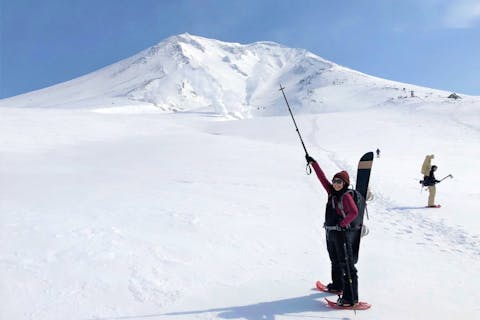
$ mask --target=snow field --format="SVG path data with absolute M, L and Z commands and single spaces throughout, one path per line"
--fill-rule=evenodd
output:
M 297 116 L 297 121 L 310 153 L 329 176 L 342 169 L 350 171 L 353 183 L 356 163 L 365 151 L 381 149 L 381 158 L 374 161 L 371 185 L 375 198 L 369 205 L 369 235 L 363 239 L 358 266 L 360 297 L 374 305 L 367 312 L 331 311 L 322 305 L 323 294 L 312 290 L 316 279 L 329 280 L 329 265 L 322 226 L 326 195 L 316 177 L 306 175 L 302 149 L 290 118 L 286 116 L 230 121 L 211 113 L 162 114 L 148 109 L 143 113 L 107 113 L 51 109 L 0 109 L 0 151 L 0 198 L 1 225 L 0 233 L 1 319 L 90 319 L 147 318 L 170 319 L 290 319 L 303 317 L 377 319 L 476 319 L 480 311 L 477 305 L 479 258 L 479 220 L 475 215 L 480 191 L 474 182 L 478 177 L 478 113 L 474 107 L 450 114 L 421 107 L 413 109 L 377 108 L 360 111 Z M 428 193 L 420 193 L 419 172 L 423 156 L 435 153 L 434 163 L 439 166 L 437 178 L 452 172 L 455 178 L 438 184 L 437 198 L 442 209 L 424 209 Z

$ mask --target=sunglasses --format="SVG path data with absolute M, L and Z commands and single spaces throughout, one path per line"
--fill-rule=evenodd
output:
M 335 178 L 337 179 L 333 179 L 332 182 L 332 183 L 337 184 L 342 184 L 345 182 L 341 179 Z

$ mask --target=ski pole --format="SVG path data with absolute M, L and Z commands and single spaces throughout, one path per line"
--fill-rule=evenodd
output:
M 305 146 L 304 142 L 302 138 L 296 122 L 291 109 L 290 107 L 284 91 L 285 87 L 282 87 L 281 83 L 280 85 L 280 89 L 278 90 L 282 91 L 283 96 L 290 114 L 292 119 L 298 135 L 302 145 L 305 152 L 306 156 L 309 156 L 308 152 Z M 311 174 L 311 169 L 308 163 L 307 165 L 307 174 Z
M 345 259 L 346 267 L 346 271 L 348 279 L 349 286 L 350 288 L 351 298 L 352 300 L 354 313 L 356 314 L 356 311 L 354 301 L 354 297 L 353 282 L 351 274 L 351 272 L 349 264 L 349 258 L 347 246 L 346 233 L 348 231 L 343 231 L 343 244 Z
M 450 174 L 446 176 L 440 180 L 438 181 L 440 182 L 444 180 L 446 180 L 444 179 L 451 177 L 449 178 L 453 178 L 454 177 Z

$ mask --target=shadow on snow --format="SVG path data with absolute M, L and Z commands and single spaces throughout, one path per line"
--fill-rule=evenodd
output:
M 259 320 L 275 320 L 277 316 L 310 319 L 336 319 L 347 320 L 351 318 L 339 317 L 333 317 L 320 314 L 319 313 L 331 312 L 336 310 L 327 307 L 322 300 L 329 295 L 319 292 L 300 297 L 278 300 L 277 301 L 265 302 L 242 306 L 238 306 L 200 310 L 182 311 L 159 314 L 120 317 L 104 318 L 94 318 L 98 320 L 126 320 L 135 319 L 160 318 L 178 316 L 180 320 L 182 316 L 211 313 L 216 313 L 215 318 L 222 319 L 236 319 Z
M 329 312 L 334 310 L 329 308 L 320 299 L 329 295 L 322 293 L 316 293 L 305 296 L 268 302 L 263 302 L 250 305 L 208 309 L 204 310 L 174 312 L 163 315 L 177 316 L 207 313 L 218 313 L 215 317 L 222 319 L 236 319 L 259 320 L 275 320 L 277 316 L 281 315 L 285 317 L 291 316 L 297 318 L 325 319 L 327 317 L 316 314 L 304 315 L 300 315 L 301 313 L 314 312 Z M 336 318 L 328 317 L 328 319 L 347 319 L 345 318 Z

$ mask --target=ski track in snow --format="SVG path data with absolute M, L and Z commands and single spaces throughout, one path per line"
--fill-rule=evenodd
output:
M 339 170 L 346 170 L 349 172 L 356 172 L 356 168 L 351 166 L 345 161 L 340 159 L 340 158 L 335 152 L 324 147 L 319 143 L 315 133 L 319 132 L 320 125 L 318 120 L 314 116 L 311 122 L 312 128 L 308 133 L 308 137 L 311 142 L 313 142 L 313 146 L 317 149 L 322 151 L 326 153 L 328 158 L 331 162 L 335 164 L 336 168 Z
M 449 226 L 442 222 L 433 221 L 427 217 L 418 214 L 415 210 L 446 210 L 444 209 L 430 209 L 423 207 L 398 207 L 395 202 L 380 193 L 374 193 L 374 203 L 369 206 L 374 208 L 376 216 L 376 222 L 382 224 L 387 231 L 392 232 L 399 237 L 407 238 L 416 242 L 417 245 L 424 246 L 433 246 L 443 252 L 448 252 L 462 255 L 467 254 L 476 259 L 480 259 L 480 240 L 478 236 L 469 234 L 461 227 Z M 366 220 L 367 225 L 369 220 Z

